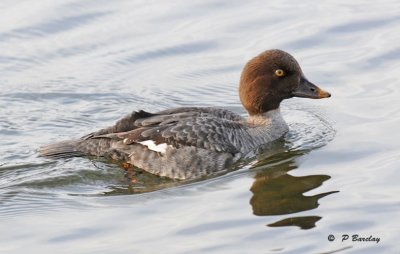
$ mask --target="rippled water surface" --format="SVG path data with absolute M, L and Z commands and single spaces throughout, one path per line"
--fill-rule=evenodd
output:
M 400 3 L 396 1 L 338 1 L 327 3 L 311 1 L 133 1 L 75 0 L 10 1 L 0 1 L 0 111 L 0 253 L 211 253 L 399 253 L 400 215 L 399 185 L 400 151 L 398 130 L 400 119 L 400 90 L 398 74 L 400 69 Z M 246 60 L 269 48 L 281 48 L 293 54 L 298 60 L 308 78 L 333 94 L 329 100 L 290 99 L 282 104 L 282 111 L 291 129 L 284 139 L 274 143 L 255 159 L 246 162 L 237 170 L 224 175 L 195 182 L 178 182 L 143 174 L 133 183 L 120 166 L 105 161 L 82 158 L 54 161 L 38 157 L 37 148 L 45 144 L 64 139 L 79 137 L 94 130 L 107 126 L 133 110 L 142 109 L 151 111 L 180 106 L 220 106 L 245 115 L 237 95 L 237 85 L 241 70 Z M 367 238 L 372 237 L 380 241 L 352 242 L 352 235 Z M 342 235 L 349 235 L 349 240 L 342 241 Z M 327 241 L 330 234 L 336 240 Z

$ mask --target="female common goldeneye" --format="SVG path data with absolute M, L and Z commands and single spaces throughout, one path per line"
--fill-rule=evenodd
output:
M 121 119 L 113 126 L 94 132 L 76 140 L 64 141 L 40 148 L 41 155 L 56 158 L 63 158 L 79 156 L 97 156 L 123 161 L 153 174 L 178 179 L 193 179 L 224 170 L 234 163 L 262 145 L 279 138 L 288 131 L 288 127 L 280 113 L 279 107 L 282 100 L 294 97 L 300 97 L 317 99 L 331 97 L 329 93 L 317 87 L 306 79 L 297 61 L 289 54 L 281 50 L 274 49 L 265 51 L 249 61 L 245 66 L 241 75 L 239 90 L 240 99 L 249 116 L 245 118 L 228 110 L 210 107 L 184 107 L 166 110 L 155 113 L 140 111 L 134 112 Z

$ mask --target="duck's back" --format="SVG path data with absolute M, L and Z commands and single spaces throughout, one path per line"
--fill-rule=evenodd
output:
M 185 179 L 199 177 L 225 169 L 240 157 L 244 150 L 248 150 L 254 145 L 246 127 L 245 120 L 240 116 L 228 110 L 213 108 L 192 108 L 187 107 L 161 111 L 153 114 L 144 111 L 134 112 L 120 120 L 113 126 L 92 133 L 77 140 L 66 141 L 43 147 L 40 152 L 44 156 L 59 157 L 88 156 L 86 155 L 98 156 L 125 161 L 154 174 L 174 178 Z

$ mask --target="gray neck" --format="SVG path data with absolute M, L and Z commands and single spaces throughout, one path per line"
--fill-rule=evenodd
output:
M 249 116 L 247 120 L 248 126 L 249 126 L 248 131 L 252 138 L 254 146 L 259 146 L 267 143 L 277 139 L 283 136 L 289 129 L 280 112 L 279 108 L 277 109 L 268 111 L 262 114 Z
M 286 125 L 286 124 L 280 112 L 279 108 L 272 110 L 256 115 L 250 115 L 247 120 L 248 123 L 255 126 L 258 126 L 274 124 L 280 125 L 282 124 Z

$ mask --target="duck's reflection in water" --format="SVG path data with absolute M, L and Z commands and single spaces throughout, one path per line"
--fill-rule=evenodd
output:
M 259 161 L 254 168 L 256 171 L 255 180 L 250 189 L 253 194 L 250 203 L 253 209 L 253 213 L 258 216 L 279 215 L 291 214 L 316 208 L 319 206 L 318 200 L 337 191 L 326 192 L 311 196 L 304 195 L 304 193 L 321 186 L 324 181 L 329 180 L 331 176 L 325 175 L 293 176 L 287 173 L 298 167 L 295 160 L 309 151 L 288 151 Z M 309 229 L 315 227 L 315 223 L 322 218 L 319 216 L 302 216 L 300 217 L 292 217 L 284 219 L 268 225 L 269 227 L 292 226 L 297 226 L 303 229 Z
M 254 181 L 250 189 L 253 195 L 250 201 L 254 215 L 261 216 L 271 216 L 292 214 L 313 209 L 319 206 L 318 200 L 337 191 L 331 191 L 309 196 L 303 194 L 320 186 L 325 181 L 331 178 L 327 175 L 294 176 L 287 173 L 298 167 L 296 159 L 307 154 L 311 150 L 298 150 L 292 151 L 287 149 L 283 143 L 279 142 L 274 142 L 264 148 L 267 152 L 261 153 L 263 158 L 258 158 L 258 162 L 252 167 L 251 172 L 256 172 Z M 195 182 L 201 182 L 201 180 L 191 181 L 175 181 L 171 179 L 163 178 L 146 173 L 139 170 L 134 177 L 128 176 L 129 182 L 128 187 L 124 186 L 120 187 L 112 187 L 110 191 L 103 194 L 104 195 L 135 194 L 149 192 L 183 185 Z M 309 229 L 315 227 L 316 222 L 320 220 L 320 216 L 315 215 L 311 216 L 297 216 L 286 218 L 267 225 L 271 227 L 292 226 L 297 226 L 303 229 Z

